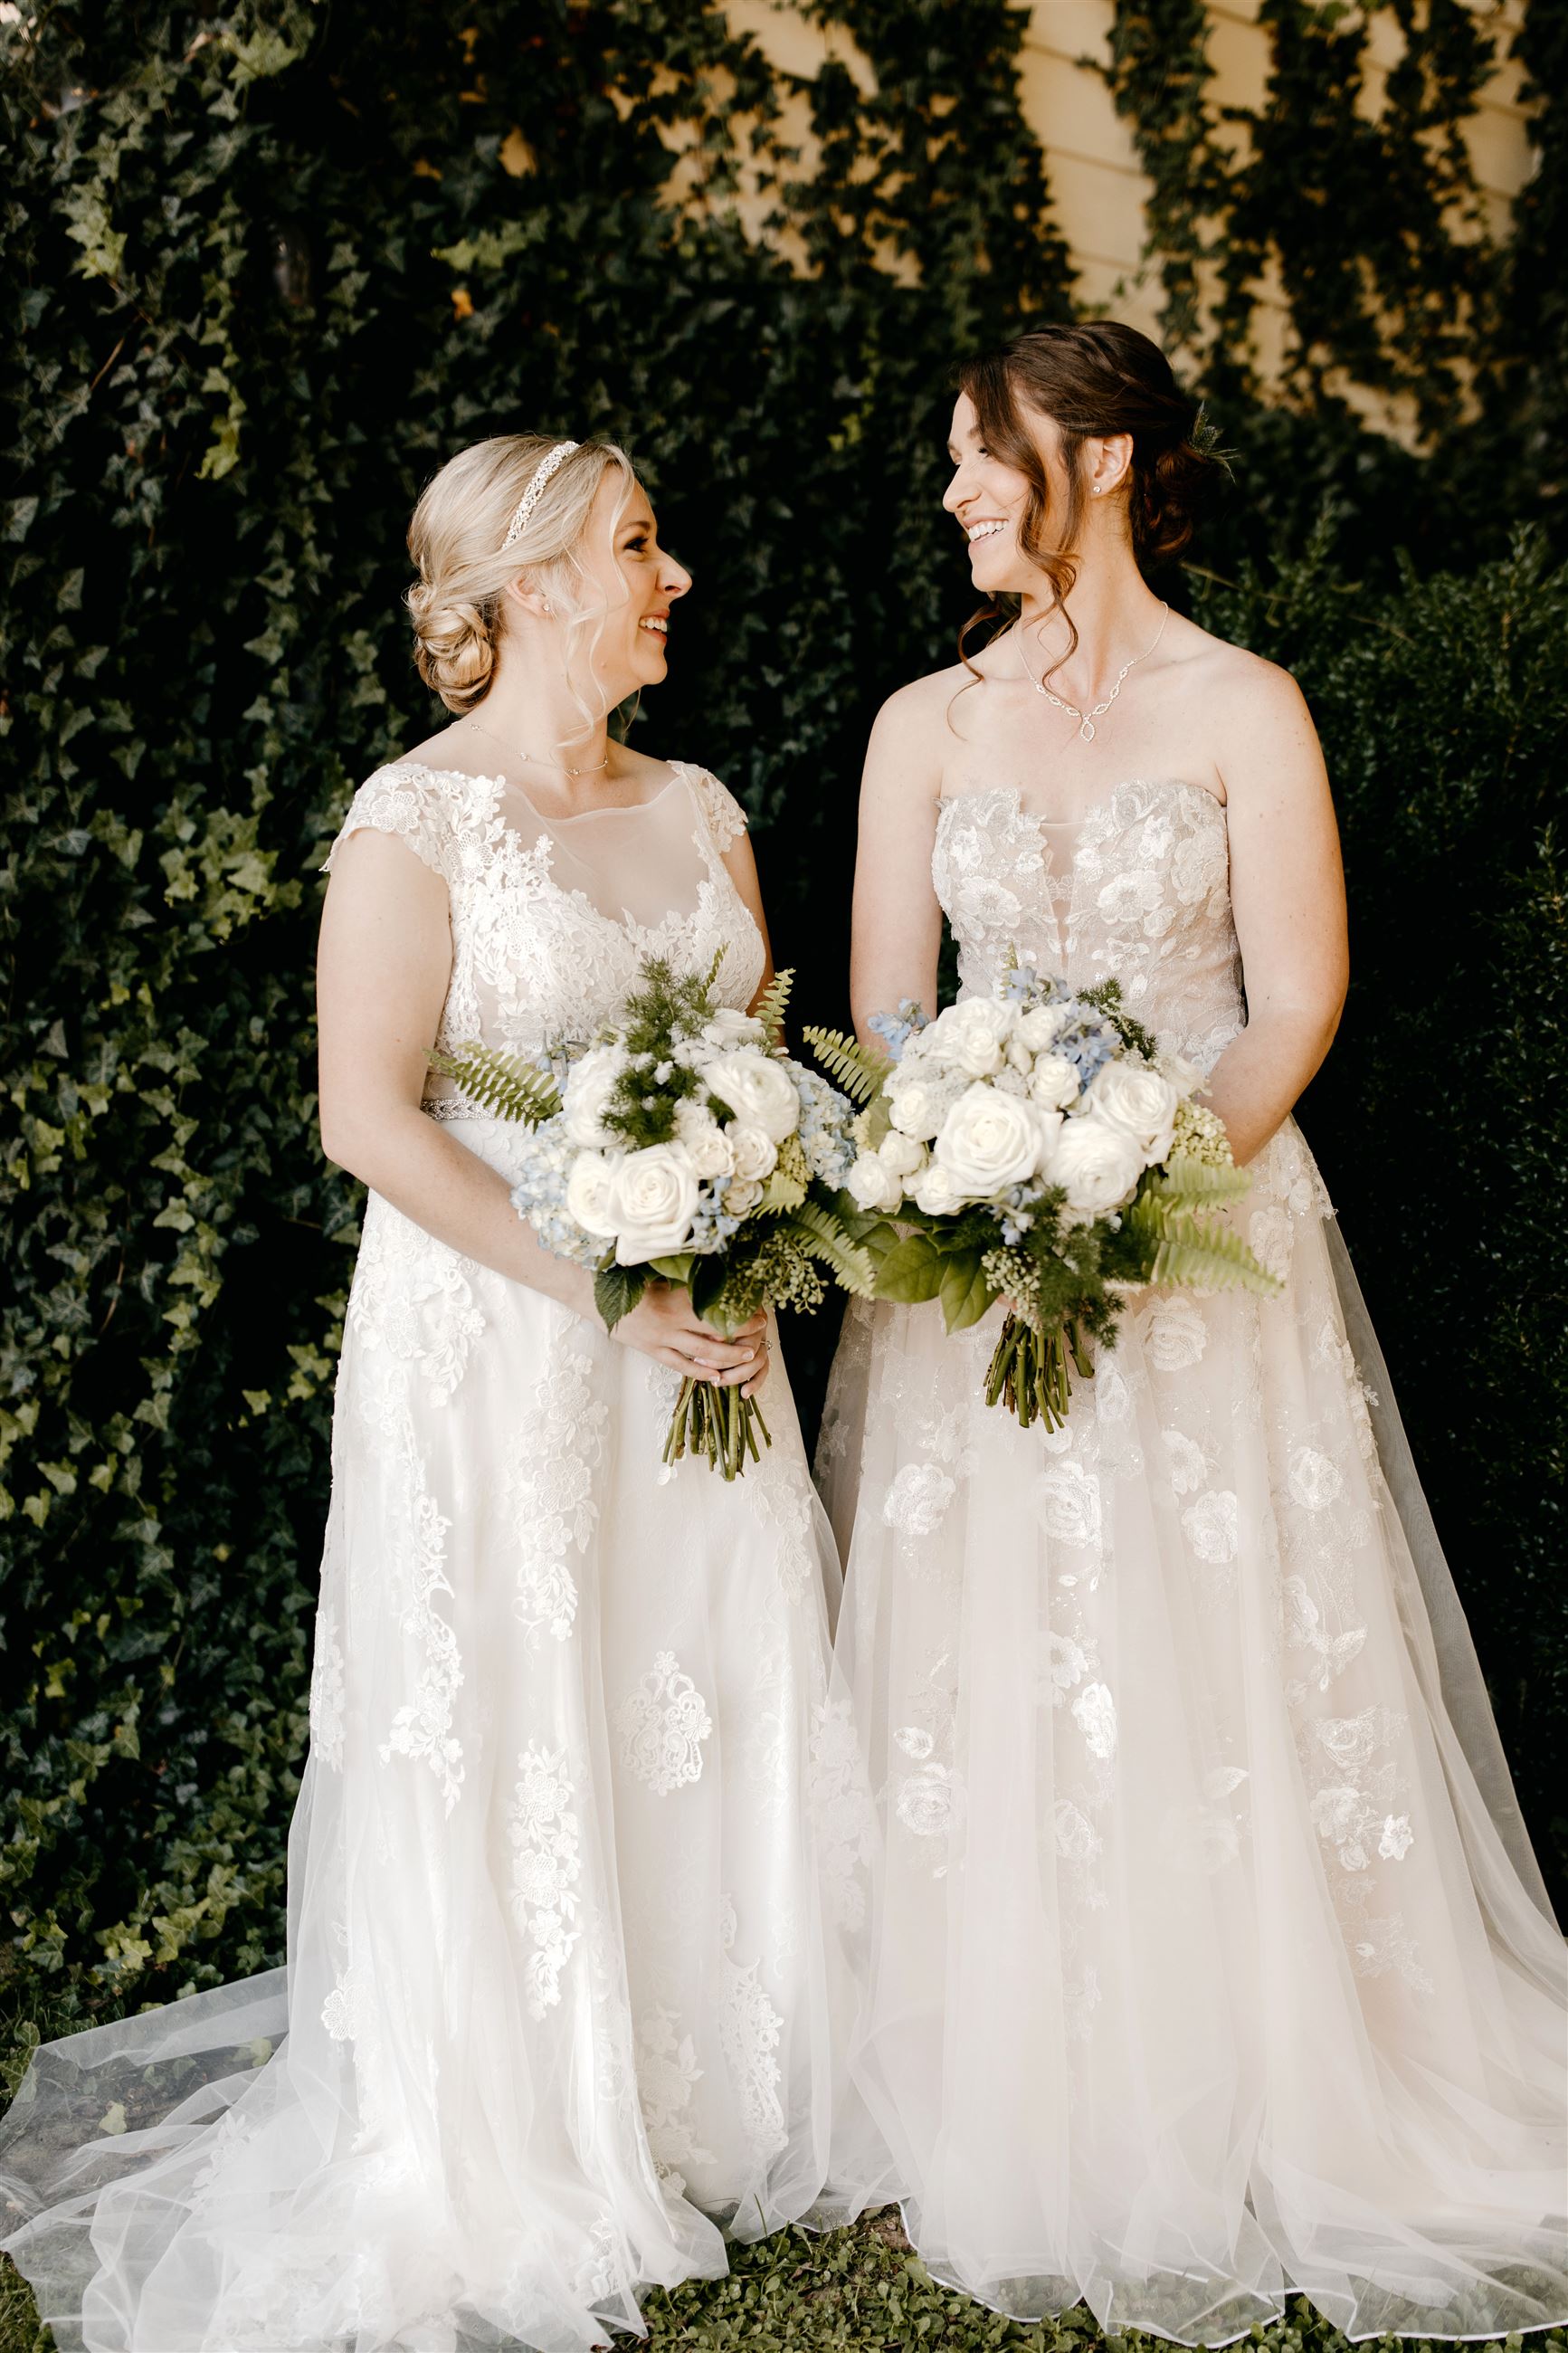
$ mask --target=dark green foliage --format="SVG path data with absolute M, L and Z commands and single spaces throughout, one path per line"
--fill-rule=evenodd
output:
M 4 1971 L 82 2013 L 248 1970 L 279 1950 L 284 1833 L 299 1773 L 331 1390 L 359 1202 L 316 1149 L 309 988 L 320 858 L 356 776 L 432 726 L 399 619 L 406 517 L 421 481 L 465 439 L 520 424 L 626 438 L 698 583 L 642 735 L 722 774 L 751 808 L 780 959 L 800 965 L 799 1017 L 841 1021 L 852 795 L 869 716 L 888 689 L 944 658 L 971 599 L 940 503 L 950 359 L 1070 305 L 1069 272 L 1013 81 L 1024 16 L 1000 0 L 844 0 L 875 87 L 833 67 L 808 86 L 817 166 L 789 164 L 782 79 L 708 0 L 242 2 L 231 12 L 89 1 L 0 26 L 2 435 L 10 458 L 0 542 L 0 717 L 5 759 L 5 1255 L 0 1406 Z M 1542 164 L 1492 295 L 1438 238 L 1430 265 L 1458 294 L 1423 293 L 1406 239 L 1379 265 L 1403 324 L 1378 381 L 1407 386 L 1435 306 L 1437 373 L 1496 314 L 1498 402 L 1426 462 L 1364 433 L 1324 394 L 1320 416 L 1263 410 L 1215 364 L 1215 417 L 1243 458 L 1207 563 L 1301 540 L 1327 495 L 1342 559 L 1380 566 L 1378 594 L 1358 598 L 1327 556 L 1209 596 L 1209 616 L 1297 665 L 1325 728 L 1346 809 L 1360 973 L 1345 1041 L 1308 1110 L 1376 1306 L 1539 1829 L 1568 1705 L 1551 1556 L 1561 1536 L 1562 1309 L 1552 1292 L 1563 1032 L 1538 993 L 1563 978 L 1561 854 L 1542 842 L 1561 766 L 1564 596 L 1520 565 L 1466 582 L 1528 475 L 1548 481 L 1562 455 L 1562 24 L 1535 0 L 1520 51 L 1545 98 Z M 1362 136 L 1331 96 L 1339 36 L 1279 0 L 1279 84 L 1242 226 L 1290 201 L 1289 298 L 1332 352 L 1362 367 L 1363 311 L 1322 302 L 1289 143 Z M 1413 72 L 1462 84 L 1472 36 L 1441 8 L 1413 17 Z M 741 233 L 724 205 L 744 179 L 787 226 L 805 270 Z M 1191 159 L 1204 75 L 1191 67 L 1160 135 Z M 1402 537 L 1458 576 L 1393 586 L 1385 551 Z M 1119 93 L 1152 126 L 1156 84 L 1129 32 Z M 1457 170 L 1443 100 L 1433 133 Z
M 1351 895 L 1352 987 L 1341 1037 L 1302 1109 L 1387 1356 L 1425 1482 L 1471 1622 L 1505 1742 L 1546 1867 L 1561 1877 L 1568 1854 L 1568 1596 L 1563 1576 L 1568 1398 L 1568 1205 L 1563 1106 L 1568 1100 L 1568 890 L 1561 828 L 1568 737 L 1568 575 L 1550 571 L 1539 541 L 1523 539 L 1510 557 L 1462 579 L 1442 575 L 1380 596 L 1351 588 L 1320 548 L 1276 574 L 1206 598 L 1204 620 L 1292 668 L 1321 728 L 1341 811 Z

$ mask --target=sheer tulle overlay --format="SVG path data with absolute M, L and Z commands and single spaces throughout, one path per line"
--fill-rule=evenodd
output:
M 1287 1286 L 1274 1301 L 1160 1290 L 1135 1303 L 1060 1432 L 1025 1431 L 982 1396 L 1000 1314 L 948 1340 L 937 1307 L 853 1309 L 836 1367 L 819 1463 L 848 1568 L 839 1641 L 888 1841 L 875 1888 L 869 2003 L 854 2069 L 903 2176 L 909 2229 L 933 2271 L 1008 2312 L 1031 2318 L 1086 2299 L 1107 2329 L 1142 2327 L 1189 2344 L 1225 2342 L 1303 2291 L 1345 2332 L 1481 2337 L 1568 2319 L 1564 2239 L 1564 1965 L 1473 1657 L 1315 1166 L 1291 1123 L 1260 1158 L 1235 1222 Z M 1093 808 L 1068 846 L 1005 792 L 956 799 L 942 808 L 934 870 L 969 987 L 986 987 L 1015 944 L 1081 983 L 1119 973 L 1131 1008 L 1169 1044 L 1209 1068 L 1244 1019 L 1222 807 L 1193 786 L 1128 784 Z
M 762 1394 L 773 1449 L 732 1487 L 693 1461 L 666 1472 L 661 1442 L 678 1380 L 548 1300 L 458 1256 L 373 1195 L 353 1283 L 335 1409 L 332 1492 L 316 1633 L 310 1756 L 290 1839 L 289 1969 L 59 2042 L 38 2054 L 0 2135 L 0 2186 L 26 2222 L 7 2244 L 63 2347 L 109 2353 L 452 2352 L 515 2344 L 569 2353 L 637 2323 L 638 2287 L 724 2270 L 723 2232 L 749 2238 L 823 2206 L 836 2108 L 848 2201 L 874 2188 L 840 2081 L 874 1826 L 827 1641 L 837 1570 L 781 1370 Z M 592 1029 L 616 1010 L 647 949 L 704 971 L 721 947 L 721 995 L 744 1005 L 761 976 L 761 942 L 721 862 L 741 815 L 719 785 L 690 771 L 647 808 L 552 828 L 497 784 L 397 765 L 363 786 L 345 825 L 395 831 L 449 881 L 455 968 L 441 1038 L 522 1049 Z M 505 1172 L 521 1132 L 462 1112 L 440 1087 L 431 1099 L 460 1142 Z

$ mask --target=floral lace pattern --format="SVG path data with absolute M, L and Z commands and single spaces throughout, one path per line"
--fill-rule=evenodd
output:
M 682 1671 L 673 1651 L 661 1651 L 637 1687 L 622 1700 L 616 1717 L 622 1761 L 658 1797 L 701 1778 L 703 1744 L 713 1729 L 708 1707 L 689 1675 Z
M 592 1345 L 584 1332 L 574 1331 L 535 1388 L 531 1403 L 521 1420 L 507 1483 L 507 1499 L 517 1560 L 515 1612 L 532 1647 L 545 1630 L 557 1642 L 568 1640 L 574 1631 L 580 1596 L 569 1565 L 571 1554 L 586 1552 L 598 1519 L 594 1480 L 602 1457 L 608 1407 L 594 1395 Z
M 758 1979 L 759 1960 L 742 1966 L 732 1957 L 739 1927 L 734 1902 L 727 1895 L 721 1901 L 721 1935 L 725 1958 L 724 1983 L 718 2020 L 720 2042 L 754 2164 L 763 2165 L 786 2145 L 788 2138 L 780 2094 L 781 2071 L 777 2055 L 784 2022 Z
M 523 1975 L 529 2014 L 539 2019 L 560 2000 L 560 1976 L 580 1936 L 575 1889 L 581 1868 L 580 1826 L 574 1807 L 574 1789 L 564 1750 L 549 1751 L 532 1740 L 518 1757 L 519 1778 L 508 1814 L 513 1852 L 511 1891 L 514 1918 L 531 1947 Z
M 668 2192 L 679 2197 L 687 2190 L 687 2179 L 680 2168 L 713 2165 L 714 2154 L 700 2143 L 691 2109 L 695 2087 L 703 2076 L 692 2034 L 681 2032 L 676 2013 L 655 2004 L 642 2014 L 637 2031 L 637 2082 L 647 2143 L 659 2179 Z

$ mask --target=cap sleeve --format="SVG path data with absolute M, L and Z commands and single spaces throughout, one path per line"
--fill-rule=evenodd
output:
M 430 869 L 447 878 L 447 852 L 453 838 L 451 814 L 442 779 L 424 768 L 394 764 L 376 771 L 358 788 L 321 871 L 331 871 L 344 842 L 357 831 L 368 828 L 399 836 Z
M 698 800 L 716 848 L 721 855 L 748 829 L 748 818 L 742 806 L 721 781 L 705 770 L 693 772 L 693 783 Z

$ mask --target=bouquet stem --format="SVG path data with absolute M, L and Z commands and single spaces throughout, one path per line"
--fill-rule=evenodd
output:
M 1038 1417 L 1051 1431 L 1065 1426 L 1070 1400 L 1069 1363 L 1081 1377 L 1090 1377 L 1092 1367 L 1087 1360 L 1082 1335 L 1076 1325 L 1058 1324 L 1047 1330 L 1013 1312 L 1008 1313 L 986 1374 L 986 1403 L 992 1407 L 1003 1401 L 1026 1430 Z
M 756 1434 L 760 1430 L 763 1443 L 771 1447 L 771 1435 L 754 1399 L 743 1397 L 738 1385 L 725 1386 L 689 1377 L 683 1383 L 673 1413 L 663 1455 L 664 1463 L 672 1465 L 688 1453 L 706 1458 L 711 1469 L 717 1469 L 727 1482 L 742 1473 L 748 1458 L 760 1462 Z

